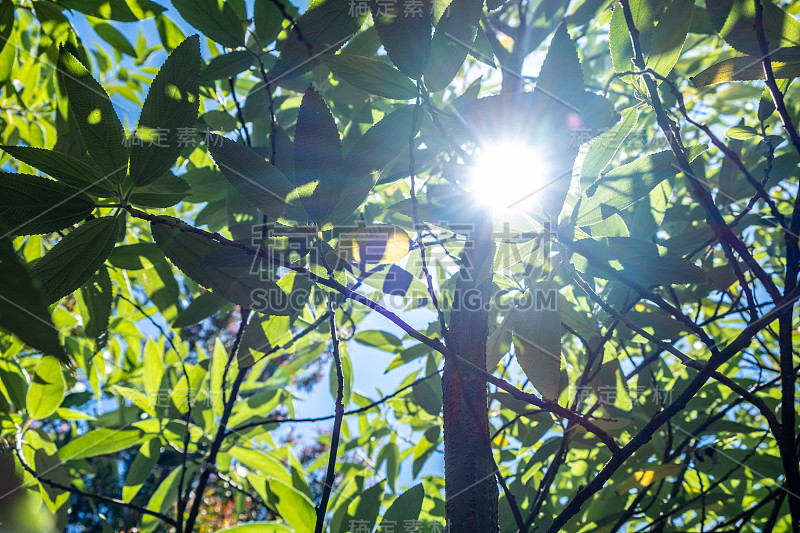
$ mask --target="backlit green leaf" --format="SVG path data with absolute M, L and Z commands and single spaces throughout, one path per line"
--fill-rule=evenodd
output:
M 124 35 L 110 23 L 88 17 L 94 31 L 105 41 L 115 49 L 121 53 L 135 58 L 137 54 L 135 49 Z
M 706 6 L 711 22 L 721 37 L 736 50 L 754 57 L 757 61 L 761 56 L 761 48 L 754 28 L 755 20 L 755 2 L 751 0 L 707 0 Z M 764 7 L 763 18 L 763 27 L 772 60 L 787 61 L 800 59 L 800 22 L 769 0 L 759 0 Z
M 672 0 L 665 12 L 660 18 L 653 34 L 649 52 L 646 59 L 646 66 L 659 75 L 665 77 L 669 74 L 679 57 L 692 19 L 691 15 L 694 0 Z
M 59 360 L 55 357 L 47 356 L 39 361 L 33 370 L 30 385 L 27 392 L 26 403 L 28 414 L 32 419 L 43 419 L 53 414 L 60 405 L 63 399 L 66 386 Z
M 163 12 L 164 8 L 160 5 L 149 0 L 59 0 L 59 3 L 65 7 L 85 14 L 99 18 L 124 22 L 134 22 L 157 15 Z
M 604 175 L 592 184 L 581 199 L 576 220 L 578 226 L 587 226 L 600 221 L 622 210 L 644 196 L 665 179 L 677 175 L 680 171 L 675 158 L 671 151 L 667 150 L 643 157 L 613 170 Z M 706 145 L 696 145 L 688 148 L 688 155 L 690 161 L 708 149 Z
M 138 430 L 127 430 L 100 428 L 91 431 L 80 437 L 74 439 L 59 449 L 58 456 L 62 461 L 67 461 L 108 454 L 128 448 L 140 442 L 143 436 L 142 432 Z

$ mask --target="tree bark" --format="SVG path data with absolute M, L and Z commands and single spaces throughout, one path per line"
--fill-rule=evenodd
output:
M 490 533 L 499 531 L 498 506 L 499 491 L 495 479 L 495 468 L 492 454 L 489 431 L 487 386 L 485 381 L 462 365 L 454 357 L 446 357 L 442 376 L 443 398 L 446 518 L 452 532 L 471 532 Z M 488 320 L 492 289 L 492 266 L 494 254 L 491 219 L 491 212 L 479 211 L 462 257 L 463 265 L 459 274 L 450 317 L 449 352 L 457 354 L 480 368 L 486 368 L 486 346 L 488 334 Z

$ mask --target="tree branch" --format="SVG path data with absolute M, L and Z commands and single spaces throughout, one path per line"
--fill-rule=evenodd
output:
M 236 377 L 232 385 L 231 395 L 225 405 L 218 429 L 205 461 L 210 467 L 205 467 L 199 479 L 195 492 L 195 498 L 184 529 L 187 533 L 192 532 L 203 500 L 203 495 L 213 468 L 215 468 L 216 459 L 226 434 L 226 426 L 231 414 L 241 385 L 250 367 L 239 367 Z M 237 356 L 243 335 L 251 313 L 248 309 L 242 316 L 239 329 L 230 351 L 229 360 Z
M 781 458 L 784 466 L 786 483 L 789 491 L 789 506 L 792 518 L 792 528 L 795 533 L 800 531 L 800 470 L 795 442 L 796 415 L 795 410 L 795 393 L 796 377 L 793 367 L 793 306 L 789 306 L 779 318 L 779 338 L 781 381 L 781 421 L 783 428 L 783 436 L 778 439 Z M 767 85 L 783 126 L 787 132 L 796 151 L 800 156 L 800 136 L 787 110 L 783 96 L 776 84 L 763 24 L 763 15 L 764 7 L 761 0 L 755 0 L 755 23 L 754 28 L 757 35 L 762 55 L 762 63 Z M 784 281 L 784 295 L 795 289 L 800 271 L 800 251 L 797 234 L 800 229 L 800 195 L 796 194 L 790 226 L 791 232 L 786 233 L 786 273 Z
M 548 533 L 557 533 L 569 519 L 576 514 L 588 499 L 601 490 L 613 473 L 636 451 L 650 440 L 655 432 L 668 420 L 684 409 L 686 405 L 695 395 L 718 367 L 747 346 L 755 335 L 780 316 L 787 306 L 791 305 L 800 298 L 800 290 L 796 288 L 770 311 L 746 327 L 737 337 L 720 352 L 711 356 L 708 362 L 693 380 L 689 383 L 676 400 L 654 416 L 631 441 L 609 460 L 589 484 L 579 491 L 556 518 L 548 530 Z
M 22 441 L 23 433 L 18 431 L 15 441 L 14 450 L 22 467 L 38 481 L 57 489 L 69 492 L 76 495 L 101 501 L 118 506 L 128 508 L 143 514 L 152 516 L 171 526 L 178 527 L 177 521 L 164 514 L 130 503 L 111 497 L 84 491 L 71 486 L 67 486 L 43 477 L 37 474 L 35 470 L 28 464 L 24 457 L 22 450 Z
M 331 440 L 331 444 L 326 477 L 320 502 L 316 510 L 316 516 L 315 533 L 322 533 L 328 502 L 335 478 L 336 460 L 342 422 L 344 414 L 343 395 L 344 384 L 343 373 L 339 349 L 339 340 L 336 330 L 335 315 L 331 302 L 329 302 L 330 310 L 328 314 L 329 318 L 332 352 L 337 374 L 337 396 L 336 400 L 334 424 Z

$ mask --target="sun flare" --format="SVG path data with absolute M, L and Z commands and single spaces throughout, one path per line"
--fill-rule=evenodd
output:
M 546 174 L 546 161 L 536 148 L 518 141 L 504 141 L 485 145 L 478 149 L 470 181 L 472 190 L 478 200 L 498 212 L 524 204 L 535 204 L 537 190 L 544 185 L 543 181 Z

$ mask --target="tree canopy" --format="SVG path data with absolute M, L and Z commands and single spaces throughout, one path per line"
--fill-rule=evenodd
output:
M 800 531 L 797 302 L 800 297 L 799 107 L 793 79 L 800 74 L 800 3 L 751 0 L 315 0 L 304 6 L 281 0 L 56 0 L 1 0 L 0 13 L 0 524 L 5 531 L 435 532 Z

